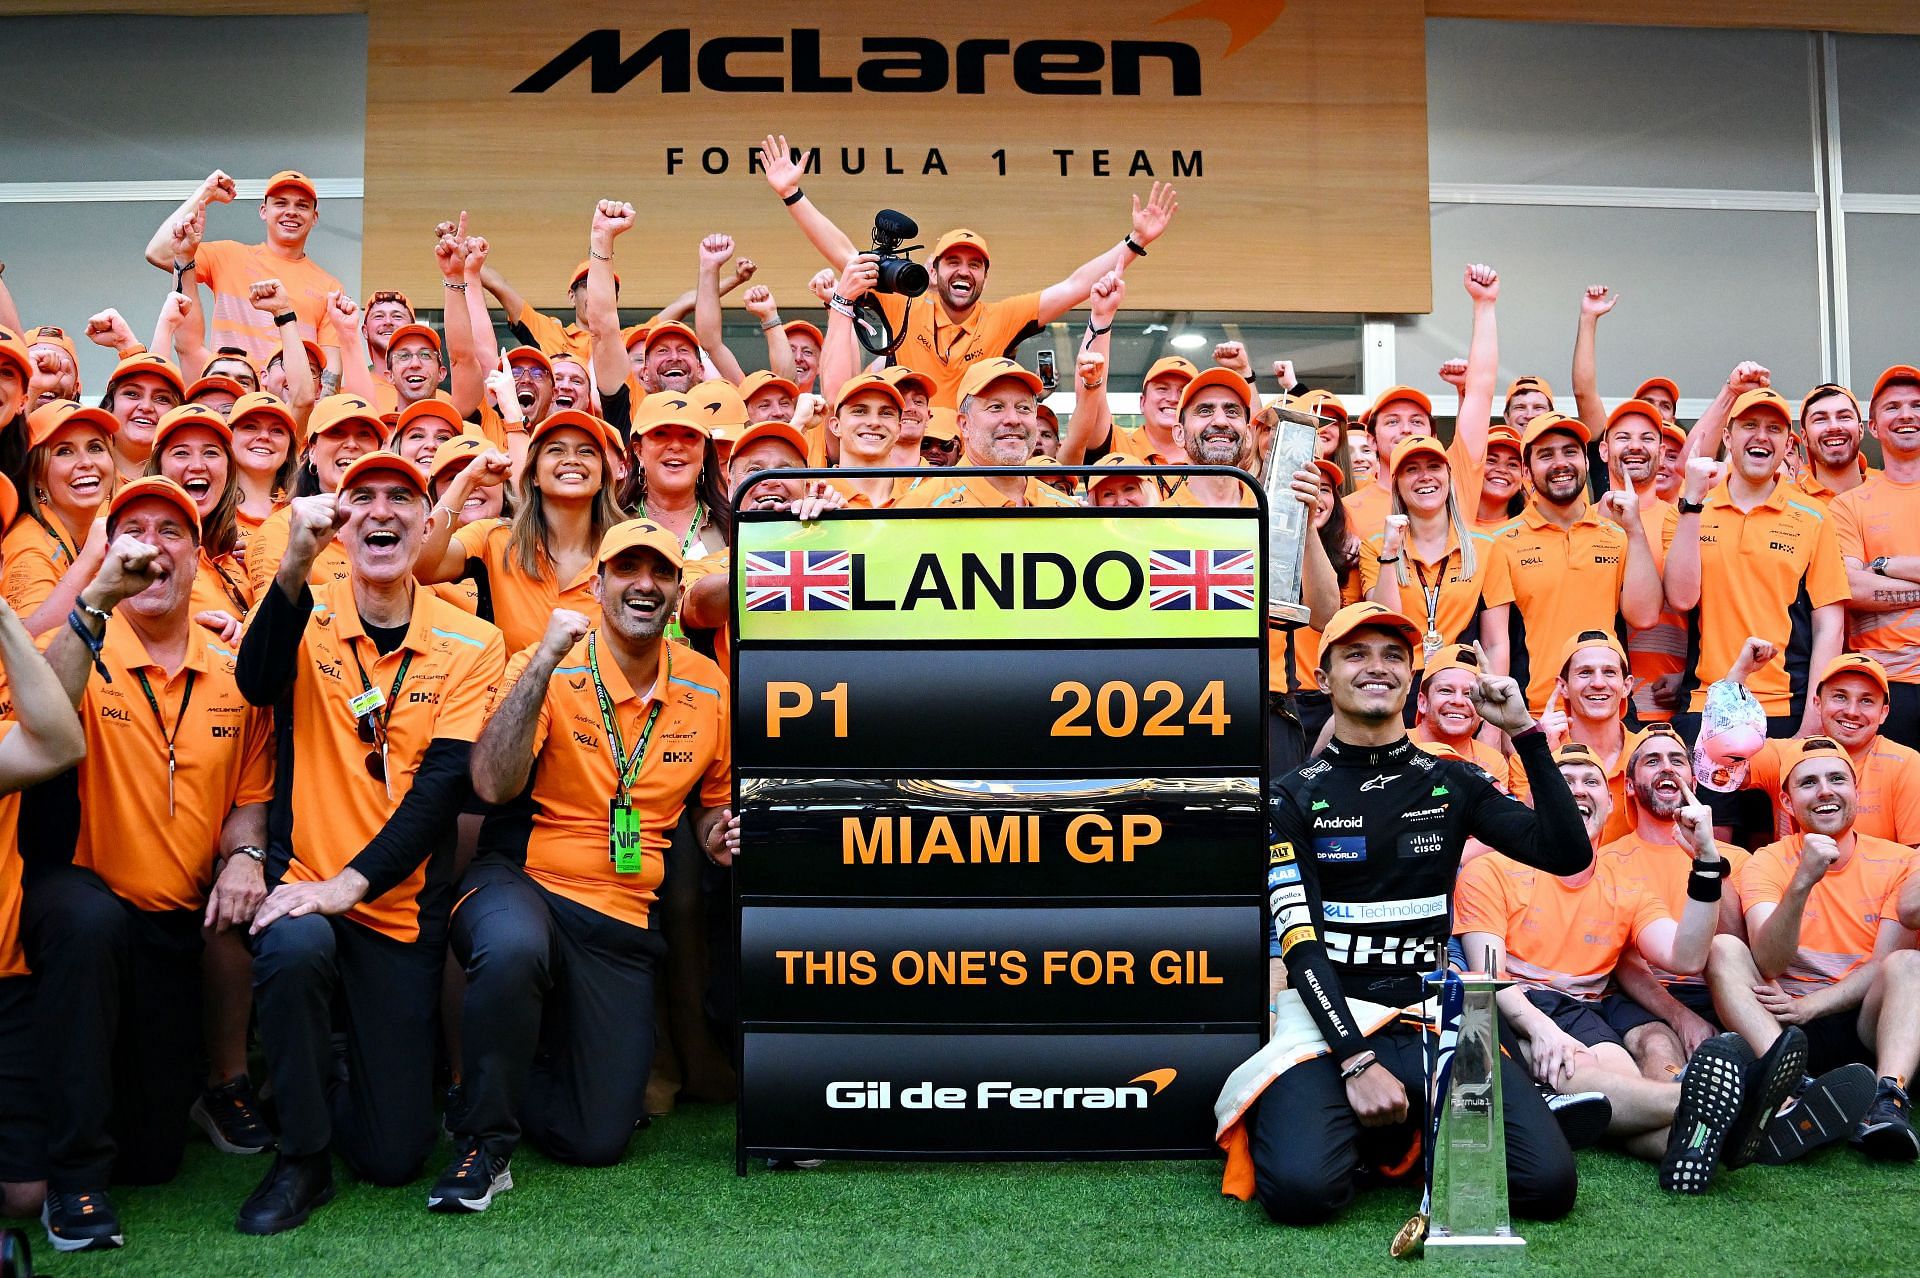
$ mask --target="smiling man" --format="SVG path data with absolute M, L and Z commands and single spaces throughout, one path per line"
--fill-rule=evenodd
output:
M 891 506 L 913 481 L 907 477 L 865 477 L 861 471 L 898 465 L 894 453 L 902 428 L 905 400 L 894 380 L 875 372 L 851 377 L 841 386 L 827 424 L 828 433 L 838 441 L 840 475 L 830 482 L 845 496 L 850 507 L 874 509 Z
M 1043 387 L 1039 376 L 1009 358 L 982 360 L 969 368 L 960 384 L 960 405 L 956 419 L 965 452 L 958 465 L 972 467 L 1017 467 L 1029 464 L 1038 435 L 1036 404 Z M 901 507 L 961 508 L 1027 506 L 1074 506 L 1076 501 L 1037 479 L 1013 474 L 1002 477 L 953 476 L 917 478 L 895 503 Z

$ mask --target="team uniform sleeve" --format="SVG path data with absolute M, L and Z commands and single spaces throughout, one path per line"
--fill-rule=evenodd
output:
M 1792 870 L 1782 853 L 1783 844 L 1775 844 L 1755 852 L 1740 872 L 1738 883 L 1742 915 L 1761 904 L 1778 905 L 1783 898 Z
M 715 753 L 703 775 L 699 792 L 701 805 L 708 808 L 720 808 L 730 804 L 732 795 L 731 751 L 730 688 L 723 682 L 719 688 L 719 704 L 716 715 L 715 726 L 717 737 Z
M 256 601 L 270 592 L 287 547 L 290 534 L 290 520 L 270 516 L 249 536 L 245 561 L 247 581 Z
M 289 691 L 296 677 L 302 636 L 314 606 L 311 588 L 303 584 L 298 602 L 289 601 L 278 587 L 267 590 L 256 608 L 242 638 L 236 661 L 236 682 L 242 694 L 252 706 L 273 706 Z
M 1451 773 L 1462 778 L 1472 798 L 1466 833 L 1518 861 L 1556 875 L 1574 875 L 1591 864 L 1593 852 L 1580 815 L 1569 790 L 1552 759 L 1544 732 L 1535 730 L 1518 736 L 1512 744 L 1526 774 L 1534 802 L 1532 808 L 1500 792 L 1479 768 L 1457 767 Z
M 500 693 L 506 662 L 504 639 L 496 628 L 489 627 L 485 645 L 479 658 L 462 674 L 447 680 L 447 692 L 435 720 L 434 741 L 476 742 L 487 718 L 489 710 Z
M 1482 596 L 1485 607 L 1491 608 L 1514 603 L 1516 597 L 1513 587 L 1510 566 L 1501 538 L 1494 538 L 1489 540 L 1484 552 L 1485 561 L 1481 573 Z
M 1870 559 L 1865 553 L 1862 531 L 1857 516 L 1857 504 L 1848 493 L 1837 497 L 1828 507 L 1828 522 L 1833 529 L 1837 549 L 1842 556 L 1857 559 L 1864 565 Z
M 1269 908 L 1282 959 L 1288 971 L 1289 987 L 1297 991 L 1336 1060 L 1343 1060 L 1361 1050 L 1364 1042 L 1320 935 L 1322 911 L 1312 855 L 1311 835 L 1297 801 L 1284 789 L 1268 803 L 1270 842 L 1268 880 Z
M 39 609 L 50 598 L 60 579 L 60 571 L 44 548 L 32 544 L 15 553 L 5 564 L 4 582 L 0 587 L 9 607 L 23 620 Z
M 376 836 L 347 865 L 368 879 L 365 901 L 374 901 L 407 879 L 443 839 L 470 793 L 469 767 L 472 742 L 436 737 L 424 752 L 411 787 Z
M 1851 592 L 1832 520 L 1823 518 L 1816 533 L 1813 551 L 1806 575 L 1805 586 L 1810 604 L 1815 608 L 1837 603 L 1845 603 L 1851 599 Z
M 242 761 L 238 787 L 233 802 L 235 806 L 269 802 L 273 799 L 275 774 L 272 716 L 270 711 L 256 707 L 248 711 L 243 729 Z

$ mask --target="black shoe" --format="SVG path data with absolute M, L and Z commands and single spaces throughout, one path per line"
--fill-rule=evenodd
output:
M 70 1252 L 118 1248 L 124 1245 L 124 1233 L 112 1203 L 104 1190 L 72 1192 L 65 1193 L 49 1190 L 40 1215 L 50 1243 L 58 1252 Z
M 275 1139 L 258 1115 L 258 1103 L 248 1078 L 243 1074 L 216 1087 L 203 1091 L 190 1110 L 190 1118 L 205 1131 L 213 1145 L 223 1153 L 241 1155 L 257 1154 L 273 1147 Z
M 1757 1161 L 1767 1165 L 1781 1165 L 1850 1135 L 1875 1098 L 1876 1082 L 1871 1068 L 1863 1064 L 1851 1064 L 1830 1071 L 1816 1079 L 1806 1079 L 1793 1097 L 1766 1126 Z
M 1570 1148 L 1576 1150 L 1593 1147 L 1601 1141 L 1611 1123 L 1612 1109 L 1609 1099 L 1602 1093 L 1592 1091 L 1567 1094 L 1547 1092 L 1543 1097 L 1549 1110 L 1554 1116 Z
M 469 1141 L 439 1177 L 428 1196 L 429 1210 L 452 1213 L 463 1212 L 477 1213 L 487 1209 L 497 1194 L 510 1190 L 513 1186 L 509 1159 L 488 1154 L 478 1141 Z
M 1804 1079 L 1809 1045 L 1804 1032 L 1795 1025 L 1782 1031 L 1768 1051 L 1750 1066 L 1747 1072 L 1745 1100 L 1735 1127 L 1727 1142 L 1725 1163 L 1731 1170 L 1752 1163 L 1761 1151 L 1768 1125 Z
M 236 1219 L 236 1229 L 243 1234 L 269 1235 L 298 1227 L 306 1222 L 314 1210 L 332 1201 L 335 1195 L 330 1152 L 323 1151 L 317 1154 L 295 1157 L 278 1153 L 266 1176 L 243 1204 Z
M 1704 1193 L 1714 1176 L 1721 1151 L 1740 1114 L 1745 1087 L 1745 1066 L 1752 1053 L 1737 1035 L 1721 1034 L 1701 1045 L 1687 1064 L 1680 1082 L 1680 1097 L 1670 1131 L 1668 1147 L 1660 1169 L 1660 1185 L 1665 1190 L 1693 1194 Z
M 1920 1157 L 1920 1136 L 1913 1127 L 1910 1103 L 1906 1092 L 1893 1078 L 1881 1077 L 1870 1105 L 1852 1135 L 1852 1141 L 1870 1158 L 1881 1161 L 1913 1162 Z

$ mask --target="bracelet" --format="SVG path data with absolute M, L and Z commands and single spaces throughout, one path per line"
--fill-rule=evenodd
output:
M 1105 383 L 1105 379 L 1102 378 L 1092 382 L 1082 381 L 1080 384 L 1083 390 L 1092 391 L 1100 389 Z
M 78 610 L 70 610 L 67 620 L 70 627 L 81 639 L 89 651 L 94 669 L 98 672 L 106 683 L 111 684 L 113 680 L 102 659 L 103 638 L 95 636 L 83 620 Z
M 110 622 L 111 615 L 110 610 L 100 609 L 86 603 L 83 598 L 76 596 L 76 607 L 85 614 L 100 621 L 103 627 Z
M 1340 1074 L 1341 1082 L 1349 1081 L 1379 1062 L 1376 1052 L 1369 1050 L 1364 1052 L 1349 1066 L 1341 1070 Z
M 767 332 L 781 325 L 781 320 L 777 314 L 761 324 L 761 332 Z
M 298 317 L 296 312 L 290 310 L 284 313 L 276 314 L 273 318 L 273 322 L 276 327 L 281 327 L 298 322 Z
M 611 255 L 602 255 L 595 251 L 590 246 L 589 251 L 589 259 L 608 262 L 613 260 Z
M 468 285 L 463 282 L 457 283 L 450 281 L 443 280 L 443 289 L 465 293 L 468 289 Z
M 195 269 L 197 265 L 197 259 L 190 259 L 183 263 L 176 262 L 173 268 L 176 274 L 182 274 L 188 271 Z
M 1090 320 L 1087 325 L 1086 331 L 1088 336 L 1095 337 L 1106 334 L 1111 332 L 1113 327 L 1112 323 L 1103 328 L 1095 326 Z
M 1382 556 L 1377 561 L 1380 565 L 1396 564 L 1400 562 L 1402 556 L 1396 555 L 1391 557 Z
M 802 189 L 798 187 L 789 195 L 782 197 L 782 203 L 787 206 L 791 206 L 795 204 L 805 197 Z
M 1147 255 L 1147 250 L 1133 239 L 1130 232 L 1123 238 L 1123 245 L 1137 256 L 1143 257 Z
M 842 298 L 837 292 L 829 295 L 829 307 L 834 311 L 850 318 L 854 316 L 855 312 L 854 303 Z

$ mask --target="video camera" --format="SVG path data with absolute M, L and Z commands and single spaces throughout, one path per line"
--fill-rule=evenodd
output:
M 872 233 L 872 251 L 878 259 L 878 278 L 874 291 L 914 297 L 924 294 L 930 283 L 929 273 L 924 266 L 911 260 L 906 254 L 924 246 L 916 244 L 901 248 L 904 242 L 918 235 L 918 224 L 905 214 L 889 209 L 882 209 L 876 215 Z

